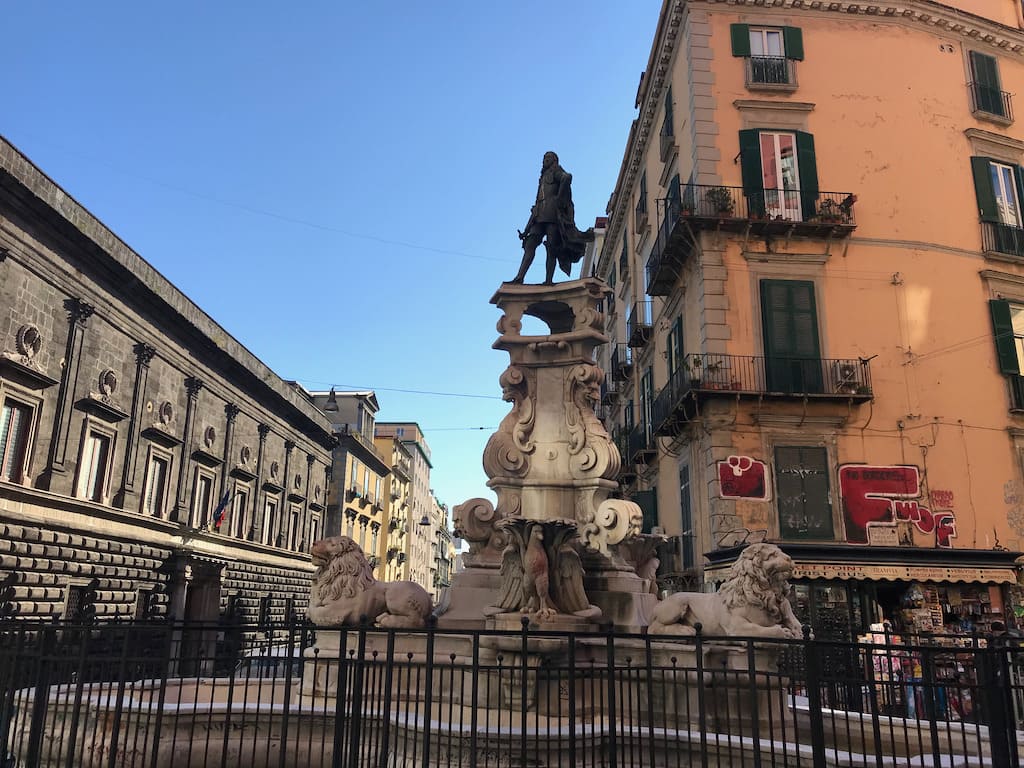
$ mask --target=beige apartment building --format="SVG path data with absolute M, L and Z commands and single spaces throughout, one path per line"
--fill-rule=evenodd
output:
M 327 503 L 326 536 L 346 535 L 358 543 L 375 571 L 375 577 L 383 579 L 382 563 L 385 543 L 388 535 L 388 518 L 385 510 L 388 503 L 385 493 L 387 479 L 391 472 L 391 465 L 386 457 L 379 452 L 374 442 L 375 416 L 380 407 L 373 391 L 337 392 L 332 388 L 329 392 L 310 392 L 314 404 L 321 409 L 330 421 L 337 443 L 334 449 L 331 478 Z
M 409 451 L 409 497 L 406 513 L 408 522 L 403 544 L 408 566 L 404 577 L 423 586 L 432 594 L 436 593 L 433 581 L 435 546 L 435 529 L 432 519 L 434 500 L 430 485 L 431 454 L 423 432 L 415 422 L 379 422 L 376 427 L 376 437 L 398 439 Z
M 398 437 L 390 435 L 376 435 L 374 442 L 380 454 L 391 461 L 391 471 L 385 479 L 384 493 L 387 537 L 384 542 L 382 561 L 384 566 L 383 579 L 387 581 L 408 580 L 410 564 L 407 549 L 409 538 L 411 507 L 411 489 L 412 455 L 409 448 Z
M 672 556 L 662 559 L 664 589 L 710 589 L 747 542 L 777 541 L 796 560 L 797 612 L 822 632 L 848 636 L 887 616 L 907 631 L 981 630 L 1018 612 L 1016 558 L 1024 546 L 1024 170 L 1024 128 L 1014 94 L 1024 93 L 1024 21 L 1017 0 L 902 0 L 882 3 L 665 0 L 636 99 L 638 115 L 630 129 L 602 240 L 585 265 L 609 283 L 602 411 L 623 455 L 621 488 L 645 508 L 645 528 L 659 527 L 672 537 Z

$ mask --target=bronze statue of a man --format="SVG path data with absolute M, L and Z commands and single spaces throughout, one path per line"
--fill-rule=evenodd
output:
M 572 176 L 559 165 L 558 156 L 550 151 L 544 155 L 536 200 L 525 230 L 519 233 L 524 251 L 523 257 L 518 273 L 511 283 L 522 283 L 534 258 L 537 247 L 543 240 L 547 252 L 545 285 L 553 285 L 555 263 L 569 276 L 573 264 L 582 259 L 587 243 L 594 240 L 593 227 L 582 233 L 575 226 L 571 187 Z

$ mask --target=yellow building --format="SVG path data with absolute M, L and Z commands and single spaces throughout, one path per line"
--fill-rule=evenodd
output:
M 392 435 L 377 435 L 373 441 L 379 453 L 391 461 L 391 471 L 385 480 L 384 490 L 386 527 L 387 533 L 383 546 L 382 560 L 384 564 L 383 579 L 387 581 L 408 580 L 410 568 L 408 546 L 411 509 L 411 455 L 409 449 L 399 438 Z
M 659 19 L 601 246 L 589 263 L 612 287 L 602 365 L 609 374 L 601 399 L 623 456 L 622 487 L 674 541 L 674 556 L 662 563 L 665 588 L 709 588 L 746 542 L 778 541 L 796 560 L 797 611 L 829 631 L 852 633 L 887 614 L 916 630 L 989 625 L 1001 616 L 1024 538 L 1024 219 L 1024 127 L 1014 119 L 1014 93 L 1024 92 L 1024 32 L 1017 0 L 908 0 L 882 4 L 666 0 Z
M 315 405 L 322 410 L 331 422 L 338 443 L 334 450 L 327 509 L 326 535 L 346 535 L 360 545 L 374 569 L 376 577 L 382 578 L 381 564 L 386 550 L 388 519 L 386 512 L 385 482 L 391 471 L 391 465 L 374 445 L 375 414 L 380 409 L 373 391 L 353 392 L 337 392 L 333 389 L 328 392 L 310 392 Z

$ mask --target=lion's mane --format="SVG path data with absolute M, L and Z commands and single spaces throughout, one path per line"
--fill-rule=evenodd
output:
M 783 601 L 787 599 L 789 584 L 774 578 L 780 568 L 770 567 L 771 557 L 778 557 L 778 552 L 772 545 L 757 544 L 746 547 L 732 567 L 729 577 L 719 591 L 724 604 L 730 611 L 753 605 L 764 610 L 773 621 L 780 621 L 783 616 Z
M 332 602 L 344 597 L 353 598 L 376 583 L 372 570 L 361 548 L 350 540 L 343 540 L 347 543 L 334 544 L 329 551 L 330 556 L 326 563 L 317 569 L 313 578 L 314 585 L 319 589 L 321 602 Z

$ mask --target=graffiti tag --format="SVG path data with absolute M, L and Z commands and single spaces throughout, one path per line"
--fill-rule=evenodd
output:
M 903 520 L 912 522 L 917 530 L 925 534 L 934 534 L 936 547 L 952 547 L 952 539 L 957 537 L 955 515 L 951 510 L 934 511 L 921 504 L 920 472 L 916 466 L 908 465 L 888 466 L 846 465 L 839 468 L 839 482 L 845 516 L 846 538 L 850 543 L 868 543 L 867 528 L 869 523 Z M 952 502 L 952 493 L 948 492 L 948 501 Z
M 718 462 L 718 472 L 721 497 L 727 499 L 741 499 L 767 501 L 770 497 L 767 468 L 764 462 L 745 456 L 731 455 L 724 461 Z

